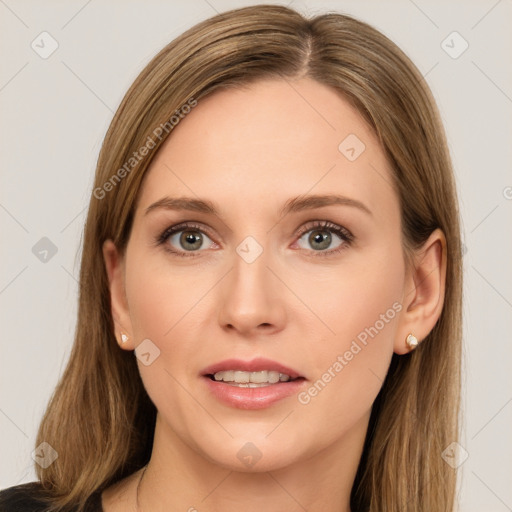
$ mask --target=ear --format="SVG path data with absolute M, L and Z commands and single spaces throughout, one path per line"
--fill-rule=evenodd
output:
M 441 314 L 444 302 L 447 259 L 446 246 L 446 240 L 443 231 L 437 228 L 419 250 L 414 255 L 414 267 L 408 269 L 405 284 L 403 304 L 403 310 L 397 331 L 397 338 L 394 344 L 394 352 L 398 354 L 405 354 L 411 350 L 406 343 L 407 336 L 412 333 L 420 343 L 424 340 L 434 327 Z
M 103 254 L 109 285 L 111 304 L 111 313 L 113 318 L 116 338 L 121 348 L 127 350 L 135 350 L 135 345 L 132 333 L 132 328 L 125 290 L 125 284 L 124 259 L 122 254 L 118 250 L 112 240 L 106 240 L 103 245 Z

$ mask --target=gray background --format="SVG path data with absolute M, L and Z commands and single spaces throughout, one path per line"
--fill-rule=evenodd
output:
M 0 488 L 35 480 L 31 455 L 42 413 L 69 356 L 75 323 L 81 233 L 101 141 L 124 92 L 151 57 L 166 43 L 197 22 L 225 9 L 257 3 L 230 0 L 152 1 L 73 0 L 65 2 L 0 0 L 0 46 L 2 50 L 0 74 L 0 152 L 2 165 L 0 192 L 0 224 L 2 232 L 0 278 Z M 301 2 L 297 0 L 290 5 L 305 13 L 318 13 L 330 9 L 354 15 L 383 31 L 409 55 L 426 78 L 438 102 L 446 128 L 459 189 L 465 243 L 464 364 L 463 432 L 459 454 L 469 454 L 461 466 L 460 497 L 463 512 L 512 511 L 512 338 L 512 235 L 512 0 L 497 0 L 432 2 L 426 0 Z M 37 36 L 47 30 L 60 46 L 45 60 L 31 48 L 32 41 L 48 50 L 51 41 Z M 51 240 L 58 252 L 34 253 L 32 249 L 43 236 Z M 450 33 L 457 31 L 470 47 L 456 59 L 452 57 L 463 48 L 463 41 Z

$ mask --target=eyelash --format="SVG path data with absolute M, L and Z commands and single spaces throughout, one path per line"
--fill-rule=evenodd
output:
M 297 235 L 297 239 L 303 238 L 301 237 L 310 231 L 319 230 L 329 231 L 339 236 L 343 243 L 338 247 L 334 249 L 326 251 L 309 251 L 316 253 L 315 256 L 322 257 L 327 257 L 332 256 L 351 246 L 355 239 L 351 232 L 343 227 L 328 221 L 313 221 L 301 229 Z M 200 251 L 176 251 L 167 243 L 168 239 L 174 234 L 183 231 L 198 231 L 210 237 L 202 225 L 186 222 L 166 228 L 161 234 L 157 236 L 155 242 L 157 246 L 164 246 L 165 250 L 175 255 L 182 257 L 196 257 Z

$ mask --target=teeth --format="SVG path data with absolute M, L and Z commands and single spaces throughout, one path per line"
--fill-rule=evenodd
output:
M 249 376 L 249 381 L 252 383 L 265 383 L 269 381 L 268 378 L 268 371 L 258 371 L 260 372 L 255 372 L 247 373 Z M 239 372 L 242 373 L 244 372 Z
M 234 374 L 234 381 L 237 383 L 249 383 L 250 381 L 250 374 L 247 372 L 239 371 L 235 371 Z
M 290 376 L 276 371 L 265 371 L 251 372 L 232 370 L 227 371 L 221 371 L 214 374 L 214 379 L 217 381 L 223 381 L 229 383 L 239 384 L 243 387 L 261 387 L 261 385 L 274 384 L 280 382 L 285 382 L 290 380 Z

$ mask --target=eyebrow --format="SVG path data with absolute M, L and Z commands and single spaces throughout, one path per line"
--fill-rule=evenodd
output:
M 330 194 L 332 195 L 320 195 L 298 196 L 287 201 L 280 212 L 283 216 L 287 214 L 304 210 L 317 208 L 334 205 L 341 205 L 353 207 L 371 216 L 373 215 L 370 209 L 366 205 L 359 201 L 345 196 Z
M 299 196 L 288 200 L 284 205 L 280 211 L 280 216 L 284 216 L 291 213 L 334 205 L 341 205 L 353 207 L 371 216 L 373 215 L 370 209 L 360 201 L 343 196 L 330 194 L 331 195 L 317 195 Z M 157 209 L 176 210 L 176 211 L 185 210 L 211 214 L 222 218 L 215 204 L 209 200 L 189 197 L 181 197 L 177 198 L 163 197 L 145 209 L 145 215 Z

